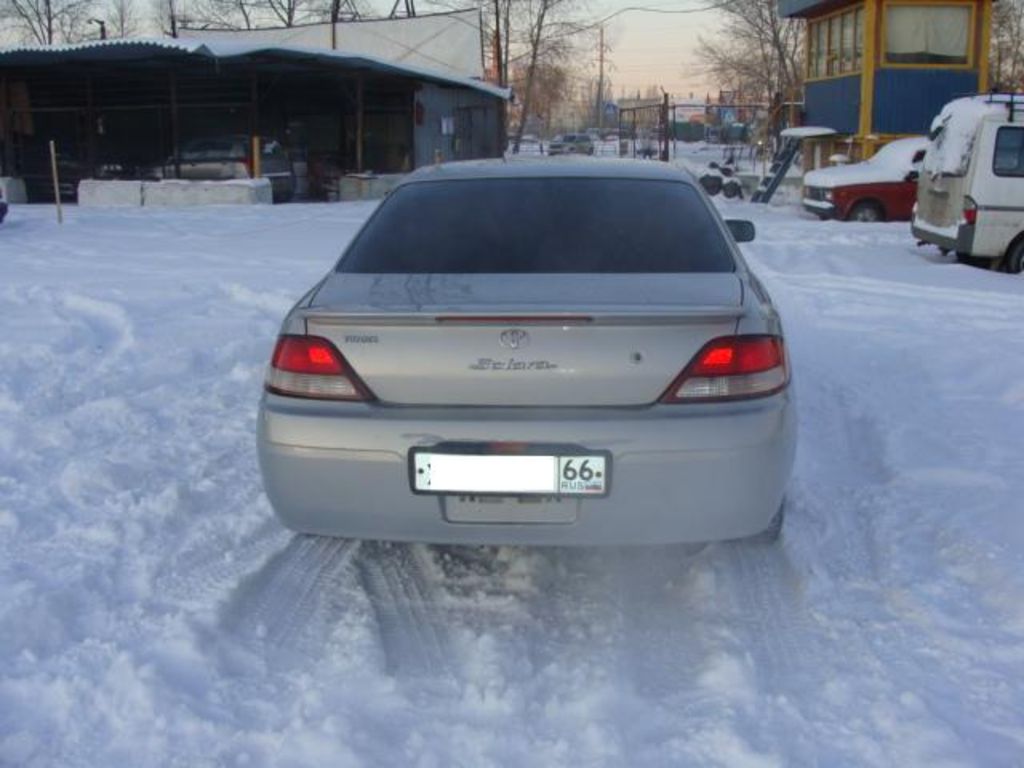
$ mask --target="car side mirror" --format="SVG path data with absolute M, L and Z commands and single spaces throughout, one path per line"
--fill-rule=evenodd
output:
M 903 179 L 907 182 L 916 182 L 919 178 L 919 171 L 915 170 L 910 170 Z
M 750 242 L 755 240 L 756 232 L 754 224 L 750 220 L 728 219 L 724 221 L 736 243 L 741 243 Z

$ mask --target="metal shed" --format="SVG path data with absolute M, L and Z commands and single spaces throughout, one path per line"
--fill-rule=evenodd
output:
M 77 180 L 84 178 L 140 179 L 178 176 L 182 149 L 188 142 L 215 136 L 244 134 L 271 138 L 285 145 L 296 167 L 307 171 L 312 197 L 323 196 L 330 180 L 352 172 L 401 173 L 437 159 L 466 159 L 499 156 L 504 146 L 502 111 L 510 92 L 482 81 L 328 49 L 177 38 L 139 38 L 47 47 L 19 47 L 0 50 L 0 175 L 24 177 L 31 199 L 53 198 L 48 175 L 48 141 L 58 142 L 64 197 L 70 197 Z

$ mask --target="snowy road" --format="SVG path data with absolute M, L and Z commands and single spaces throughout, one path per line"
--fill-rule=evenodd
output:
M 905 225 L 820 224 L 792 210 L 728 204 L 727 213 L 756 219 L 760 237 L 746 251 L 784 312 L 802 419 L 786 534 L 780 545 L 713 545 L 694 555 L 676 548 L 598 550 L 452 548 L 361 543 L 289 535 L 274 522 L 260 490 L 252 433 L 263 368 L 280 318 L 295 298 L 329 267 L 371 205 L 349 204 L 181 211 L 72 209 L 62 230 L 47 207 L 15 207 L 0 236 L 0 766 L 677 766 L 1022 766 L 1024 757 L 1024 280 L 950 264 L 913 244 Z

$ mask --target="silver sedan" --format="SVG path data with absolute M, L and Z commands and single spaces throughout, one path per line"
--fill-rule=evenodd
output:
M 786 351 L 778 313 L 735 245 L 754 236 L 749 222 L 722 220 L 692 177 L 661 164 L 628 161 L 460 162 L 415 171 L 381 204 L 349 245 L 334 269 L 290 310 L 273 351 L 260 410 L 258 444 L 264 487 L 280 521 L 295 531 L 358 538 L 454 543 L 601 545 L 695 542 L 778 534 L 795 445 L 795 418 Z

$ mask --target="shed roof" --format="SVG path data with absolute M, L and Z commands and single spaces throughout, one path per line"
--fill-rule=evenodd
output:
M 285 64 L 315 64 L 325 68 L 361 70 L 406 77 L 444 85 L 468 88 L 504 99 L 510 98 L 510 90 L 480 80 L 393 62 L 362 54 L 356 55 L 337 50 L 255 42 L 196 40 L 182 37 L 174 38 L 155 37 L 151 38 L 126 38 L 56 46 L 24 45 L 0 49 L 0 68 L 7 66 L 30 67 L 93 62 L 102 63 L 154 63 L 188 59 L 203 59 L 237 63 L 265 63 L 269 61 Z
M 783 17 L 812 17 L 841 7 L 845 5 L 853 5 L 857 0 L 778 0 L 778 7 L 779 15 Z

